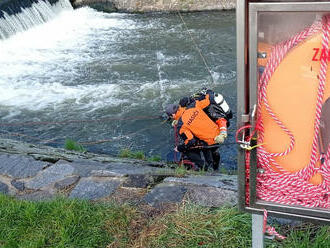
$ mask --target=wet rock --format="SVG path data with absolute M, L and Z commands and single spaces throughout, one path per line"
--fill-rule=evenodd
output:
M 33 189 L 40 189 L 42 188 L 50 185 L 65 178 L 65 177 L 73 175 L 74 169 L 73 167 L 68 164 L 56 164 L 54 165 L 49 167 L 43 171 L 38 175 L 31 180 L 26 183 L 26 188 Z
M 293 227 L 294 226 L 298 226 L 304 223 L 302 222 L 304 221 L 294 219 L 278 218 L 280 217 L 269 216 L 267 220 L 270 225 L 285 225 L 289 226 L 289 225 Z
M 87 160 L 75 160 L 71 162 L 61 160 L 56 163 L 57 164 L 66 164 L 72 166 L 74 169 L 74 174 L 78 175 L 81 177 L 89 177 L 94 175 L 95 174 L 99 173 L 98 177 L 99 176 L 105 176 L 105 174 L 101 175 L 103 170 L 104 173 L 109 173 L 105 171 L 111 171 L 111 173 L 116 174 L 124 174 L 119 171 L 119 173 L 117 167 L 121 168 L 119 167 L 121 166 L 116 166 L 116 163 L 103 163 L 95 161 Z
M 233 191 L 219 188 L 211 187 L 194 187 L 189 189 L 186 195 L 187 200 L 195 204 L 208 207 L 218 207 L 226 205 L 227 206 L 233 206 L 237 204 L 237 193 Z
M 127 179 L 124 183 L 123 185 L 124 187 L 141 188 L 146 188 L 149 186 L 155 185 L 156 184 L 162 181 L 166 176 L 160 175 L 129 175 Z
M 67 188 L 79 181 L 77 180 L 79 180 L 80 177 L 78 176 L 71 176 L 73 177 L 68 177 L 55 183 L 54 187 L 58 190 L 62 190 Z
M 24 156 L 16 155 L 0 154 L 0 173 L 1 175 L 5 175 L 14 178 L 25 178 L 34 176 L 40 171 L 48 166 L 48 163 L 34 160 L 33 158 Z
M 118 173 L 113 171 L 105 170 L 92 170 L 91 173 L 92 176 L 99 177 L 123 177 L 127 176 L 126 174 Z
M 57 162 L 56 165 L 60 165 L 64 166 L 64 165 L 72 167 L 74 169 L 74 173 L 72 173 L 78 175 L 81 177 L 86 177 L 91 176 L 91 171 L 96 170 L 100 170 L 105 168 L 106 166 L 100 163 L 94 162 L 95 161 L 81 160 L 76 160 L 71 162 L 63 161 L 65 160 L 61 160 Z
M 55 163 L 60 160 L 59 159 L 58 157 L 42 154 L 28 154 L 36 160 L 38 160 L 51 163 Z
M 20 191 L 23 191 L 25 189 L 25 185 L 24 182 L 16 180 L 17 179 L 15 179 L 11 181 L 11 185 L 13 186 Z
M 0 193 L 4 194 L 8 194 L 9 190 L 9 189 L 8 185 L 2 182 L 0 182 Z
M 73 190 L 71 191 L 70 198 L 78 198 L 83 199 L 94 200 L 106 197 L 113 193 L 120 185 L 123 181 L 119 179 L 102 178 L 104 179 L 96 178 L 82 178 Z
M 112 176 L 116 176 L 120 177 L 128 175 L 147 174 L 158 174 L 166 169 L 160 168 L 156 168 L 145 165 L 141 162 L 135 164 L 134 161 L 126 162 L 112 162 L 105 162 L 103 163 L 95 161 L 87 160 L 75 160 L 71 162 L 60 160 L 55 164 L 68 164 L 75 168 L 74 174 L 76 174 L 82 177 L 97 176 L 105 177 Z
M 180 203 L 182 200 L 187 190 L 187 188 L 183 186 L 168 184 L 160 184 L 153 188 L 151 192 L 147 194 L 144 198 L 144 201 L 148 203 L 150 205 L 154 207 L 159 207 L 163 204 L 170 203 Z
M 237 176 L 223 175 L 219 176 L 190 176 L 185 178 L 181 178 L 169 177 L 164 180 L 164 182 L 171 183 L 187 185 L 195 186 L 199 186 L 212 187 L 225 189 L 235 191 L 237 191 Z

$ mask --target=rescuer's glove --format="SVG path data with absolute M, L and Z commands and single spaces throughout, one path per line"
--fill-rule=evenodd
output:
M 176 126 L 178 124 L 178 120 L 173 120 L 171 126 L 172 124 L 172 127 Z
M 224 142 L 224 141 L 227 137 L 227 132 L 225 131 L 221 131 L 219 135 L 214 138 L 215 143 L 219 143 L 220 144 Z

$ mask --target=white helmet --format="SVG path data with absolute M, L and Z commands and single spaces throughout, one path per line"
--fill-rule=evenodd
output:
M 220 105 L 220 106 L 223 110 L 226 114 L 227 113 L 231 110 L 230 109 L 227 103 L 222 95 L 218 93 L 215 93 L 214 95 L 214 99 L 217 104 Z

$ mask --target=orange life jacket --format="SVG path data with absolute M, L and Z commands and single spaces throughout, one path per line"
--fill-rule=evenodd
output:
M 209 95 L 206 95 L 205 99 L 199 101 L 197 100 L 192 104 L 187 107 L 184 111 L 179 111 L 181 116 L 179 116 L 178 128 L 180 136 L 183 138 L 186 145 L 196 137 L 201 140 L 206 142 L 209 146 L 215 144 L 214 138 L 219 135 L 221 130 L 227 130 L 226 124 L 227 122 L 225 118 L 221 118 L 216 121 L 216 123 L 211 120 L 203 110 L 205 108 L 210 105 L 210 99 Z

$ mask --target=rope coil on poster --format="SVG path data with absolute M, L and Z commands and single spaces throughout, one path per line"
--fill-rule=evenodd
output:
M 320 123 L 323 101 L 324 103 L 328 65 L 328 61 L 330 57 L 329 45 L 330 25 L 330 16 L 325 15 L 322 19 L 286 41 L 276 45 L 272 49 L 264 69 L 258 82 L 257 107 L 257 115 L 255 127 L 248 125 L 242 127 L 237 131 L 236 140 L 245 151 L 245 205 L 250 206 L 250 162 L 251 150 L 247 149 L 254 134 L 257 133 L 257 144 L 261 144 L 257 148 L 257 158 L 256 195 L 257 199 L 286 205 L 296 205 L 311 208 L 319 208 L 330 209 L 330 145 L 324 149 L 324 154 L 320 150 Z M 309 162 L 301 169 L 294 171 L 286 170 L 278 161 L 292 152 L 297 144 L 297 138 L 294 134 L 280 118 L 269 101 L 268 91 L 269 83 L 281 63 L 291 51 L 292 49 L 321 33 L 321 46 L 322 52 L 325 51 L 325 55 L 320 57 L 320 62 L 319 71 L 317 77 L 318 82 L 317 89 L 315 115 Z M 283 150 L 284 151 L 268 150 L 265 145 L 265 126 L 263 113 L 267 112 L 269 117 L 288 138 L 288 142 Z M 280 239 L 284 239 L 285 237 L 277 233 L 273 227 L 267 226 L 267 210 L 264 210 L 264 233 L 275 236 Z M 321 175 L 322 180 L 319 184 L 311 183 L 311 179 L 317 174 Z M 251 134 L 239 140 L 238 137 L 241 132 Z
M 289 172 L 283 169 L 281 165 L 275 160 L 275 157 L 285 156 L 291 152 L 295 145 L 295 138 L 292 133 L 277 116 L 272 109 L 268 101 L 267 88 L 269 82 L 273 74 L 287 53 L 294 47 L 314 34 L 322 30 L 322 49 L 329 51 L 330 16 L 324 16 L 321 24 L 318 22 L 289 40 L 274 47 L 267 64 L 265 70 L 260 79 L 258 89 L 259 89 L 258 100 L 258 143 L 264 143 L 264 129 L 263 120 L 261 117 L 261 106 L 264 105 L 268 113 L 277 124 L 290 138 L 290 145 L 285 151 L 274 153 L 268 151 L 262 146 L 257 150 L 258 168 L 263 168 L 263 173 L 257 173 L 257 195 L 258 199 L 289 205 L 301 205 L 305 207 L 313 207 L 329 208 L 330 204 L 328 194 L 330 189 L 328 184 L 330 160 L 329 160 L 320 167 L 316 167 L 316 164 L 320 159 L 318 144 L 318 139 L 320 128 L 320 119 L 325 86 L 328 63 L 327 56 L 322 57 L 321 61 L 319 77 L 319 84 L 317 92 L 316 114 L 315 118 L 314 133 L 310 162 L 306 167 L 294 173 Z M 317 172 L 320 172 L 325 180 L 319 185 L 315 185 L 308 182 Z M 275 165 L 276 170 L 270 166 Z M 326 157 L 330 156 L 329 151 Z

